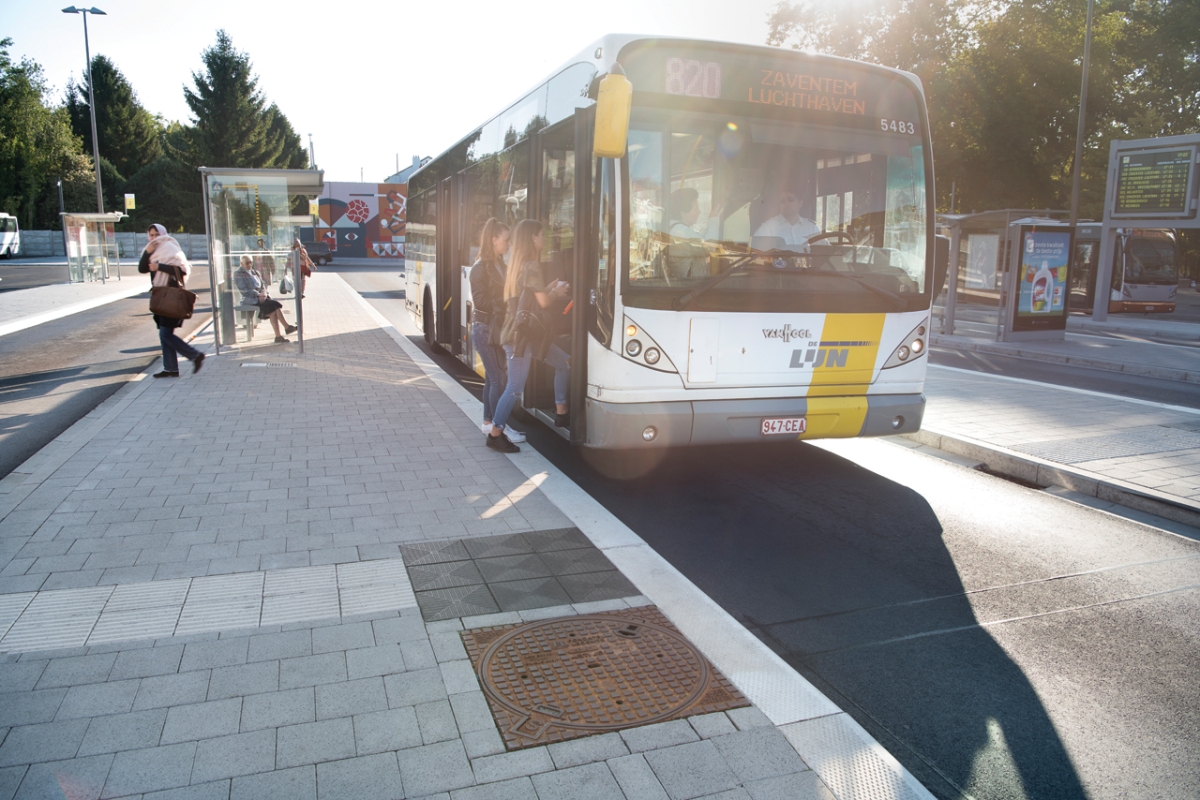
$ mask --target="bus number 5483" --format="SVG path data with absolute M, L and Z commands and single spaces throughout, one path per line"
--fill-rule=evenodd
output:
M 915 123 L 880 118 L 881 131 L 911 134 L 916 134 Z

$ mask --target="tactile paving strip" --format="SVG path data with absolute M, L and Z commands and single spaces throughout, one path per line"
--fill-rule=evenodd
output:
M 463 631 L 461 635 L 508 750 L 513 750 L 748 705 L 748 700 L 653 606 L 600 614 L 558 618 L 521 624 Z

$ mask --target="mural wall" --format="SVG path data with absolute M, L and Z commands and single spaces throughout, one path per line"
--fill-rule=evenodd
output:
M 404 255 L 407 190 L 406 184 L 327 182 L 318 201 L 319 219 L 313 234 L 315 240 L 326 242 L 337 257 L 401 259 Z

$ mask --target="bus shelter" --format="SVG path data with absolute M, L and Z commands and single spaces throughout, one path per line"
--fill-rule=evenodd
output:
M 950 237 L 950 261 L 945 300 L 942 309 L 941 333 L 949 335 L 959 335 L 992 341 L 1000 341 L 1006 338 L 1007 328 L 1005 314 L 1008 303 L 1007 280 L 1010 275 L 1010 262 L 1020 234 L 1020 223 L 1033 219 L 1053 220 L 1068 217 L 1069 211 L 1019 209 L 1003 209 L 967 214 L 938 214 L 938 233 Z
M 61 212 L 68 265 L 68 282 L 105 281 L 111 277 L 110 269 L 115 269 L 116 279 L 121 280 L 119 251 L 113 226 L 127 216 L 119 212 L 101 213 Z
M 281 303 L 284 320 L 298 328 L 284 347 L 303 352 L 303 328 L 302 283 L 297 255 L 291 248 L 301 226 L 312 226 L 308 200 L 323 191 L 323 172 L 318 170 L 288 170 L 217 168 L 201 167 L 215 332 L 216 350 L 277 345 L 272 323 L 260 315 L 255 291 Z

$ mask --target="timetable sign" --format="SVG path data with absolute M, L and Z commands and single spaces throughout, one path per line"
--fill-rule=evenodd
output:
M 1190 146 L 1176 149 L 1163 149 L 1118 153 L 1116 199 L 1113 217 L 1189 217 L 1189 199 L 1196 159 L 1196 147 Z

